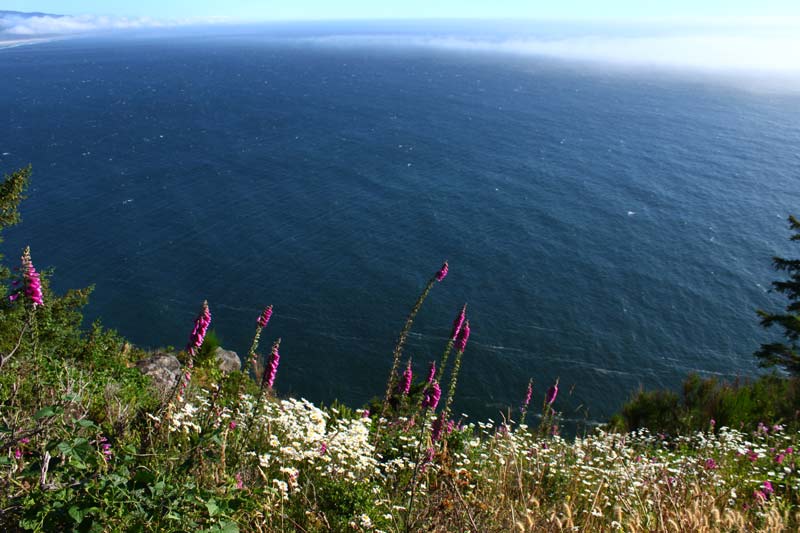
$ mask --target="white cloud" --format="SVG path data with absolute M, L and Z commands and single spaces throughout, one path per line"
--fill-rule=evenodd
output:
M 90 15 L 68 16 L 46 16 L 24 17 L 14 15 L 0 16 L 0 30 L 4 34 L 14 36 L 34 37 L 45 35 L 68 35 L 117 30 L 151 28 L 162 28 L 227 21 L 223 18 L 215 18 L 168 20 L 161 20 L 145 17 L 138 17 L 134 18 Z

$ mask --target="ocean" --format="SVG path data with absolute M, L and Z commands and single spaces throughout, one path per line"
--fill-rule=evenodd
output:
M 85 320 L 98 318 L 142 347 L 184 346 L 203 299 L 210 301 L 214 328 L 224 346 L 245 356 L 261 307 L 273 303 L 276 313 L 261 339 L 264 351 L 275 337 L 283 338 L 277 391 L 318 402 L 343 401 L 357 406 L 383 393 L 395 340 L 419 292 L 445 259 L 451 264 L 448 278 L 435 286 L 418 317 L 405 351 L 419 376 L 443 350 L 454 316 L 466 301 L 472 329 L 457 393 L 456 409 L 473 419 L 494 418 L 522 401 L 530 377 L 537 397 L 558 377 L 563 391 L 556 404 L 567 420 L 603 421 L 640 387 L 677 387 L 689 371 L 722 378 L 754 376 L 759 370 L 752 354 L 762 342 L 780 336 L 760 329 L 755 309 L 780 309 L 784 302 L 770 291 L 772 255 L 799 255 L 788 240 L 787 215 L 800 212 L 800 91 L 759 90 L 723 76 L 615 66 L 488 51 L 287 37 L 231 30 L 207 36 L 70 39 L 0 50 L 0 168 L 6 173 L 32 162 L 34 173 L 21 224 L 6 231 L 2 251 L 11 263 L 28 243 L 38 268 L 51 268 L 56 291 L 96 284 Z

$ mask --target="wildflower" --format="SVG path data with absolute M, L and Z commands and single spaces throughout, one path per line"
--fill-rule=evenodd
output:
M 532 398 L 532 379 L 530 379 L 527 386 L 526 395 L 523 402 L 521 409 L 523 411 L 527 410 L 528 407 Z
M 770 481 L 768 480 L 763 482 L 763 489 L 764 493 L 768 496 L 774 493 L 774 490 L 772 485 Z
M 328 447 L 327 443 L 326 442 L 322 442 L 320 446 L 320 450 L 319 451 L 320 455 L 324 455 L 327 453 Z
M 266 387 L 272 389 L 280 361 L 279 347 L 281 340 L 280 338 L 275 341 L 272 347 L 269 363 L 262 380 L 262 391 Z
M 704 467 L 708 470 L 713 470 L 717 469 L 717 464 L 713 458 L 707 458 L 704 463 Z
M 439 383 L 436 381 L 434 381 L 431 386 L 426 389 L 424 396 L 422 405 L 423 409 L 428 408 L 432 410 L 435 410 L 441 397 L 441 389 Z
M 112 456 L 111 445 L 105 436 L 102 436 L 99 440 L 104 461 L 108 461 Z
M 15 459 L 17 460 L 21 459 L 22 455 L 22 452 L 20 448 L 16 448 L 14 454 Z
M 362 418 L 369 418 L 370 416 L 370 410 L 368 409 L 364 409 L 362 413 Z
M 436 274 L 435 276 L 437 281 L 441 282 L 446 276 L 448 272 L 448 263 L 449 262 L 445 261 L 440 269 Z
M 201 347 L 211 321 L 211 316 L 207 301 L 204 301 L 202 310 L 196 319 L 193 331 L 192 332 L 187 346 L 187 350 L 192 356 L 196 355 L 197 350 Z
M 43 305 L 43 297 L 40 277 L 32 262 L 30 252 L 30 248 L 26 247 L 21 258 L 21 265 L 20 269 L 23 277 L 23 289 L 14 293 L 9 296 L 9 300 L 13 302 L 23 293 L 31 302 L 34 308 Z M 15 282 L 14 285 L 20 285 L 20 282 Z
M 444 419 L 445 415 L 444 411 L 437 417 L 432 426 L 431 438 L 433 442 L 437 442 L 441 439 L 444 426 Z
M 555 383 L 548 389 L 545 398 L 545 404 L 552 405 L 556 399 L 558 392 L 558 387 L 559 379 L 557 379 Z
M 273 306 L 271 305 L 264 309 L 260 315 L 257 320 L 257 325 L 261 328 L 266 327 L 272 315 L 273 311 Z
M 231 430 L 235 430 L 238 424 L 237 423 L 235 420 L 231 420 L 229 424 L 229 429 Z
M 239 489 L 243 489 L 244 487 L 243 479 L 241 473 L 237 472 L 235 476 L 236 482 L 236 488 Z
M 761 490 L 756 489 L 754 492 L 754 498 L 758 504 L 763 504 L 767 499 L 767 495 Z
M 405 370 L 403 373 L 402 378 L 398 386 L 399 392 L 403 395 L 408 395 L 410 391 L 413 376 L 411 364 L 411 360 L 409 359 Z
M 784 460 L 785 456 L 785 454 L 783 453 L 779 453 L 775 458 L 775 462 L 778 464 L 782 464 Z
M 469 320 L 465 320 L 456 340 L 455 346 L 456 352 L 463 352 L 466 346 L 470 335 L 470 331 Z
M 436 371 L 436 366 L 435 361 L 432 361 L 429 368 L 429 372 L 426 380 L 428 384 L 432 384 L 433 383 Z
M 455 319 L 453 323 L 453 328 L 450 339 L 452 341 L 456 340 L 463 325 L 465 318 L 466 309 L 467 305 L 465 303 L 459 314 Z

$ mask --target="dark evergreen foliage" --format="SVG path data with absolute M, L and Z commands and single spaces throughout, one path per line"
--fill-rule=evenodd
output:
M 800 336 L 800 259 L 787 259 L 779 257 L 773 257 L 773 264 L 776 270 L 786 272 L 790 278 L 786 280 L 776 281 L 772 283 L 774 290 L 786 296 L 789 301 L 784 313 L 770 313 L 763 310 L 757 310 L 758 314 L 761 318 L 761 325 L 768 329 L 775 324 L 782 329 L 787 342 L 777 342 L 762 344 L 761 348 L 755 352 L 755 356 L 760 359 L 761 366 L 768 367 L 781 367 L 794 375 L 800 375 L 800 348 L 797 343 Z M 790 229 L 795 232 L 790 238 L 793 241 L 800 241 L 800 221 L 793 216 L 789 216 Z

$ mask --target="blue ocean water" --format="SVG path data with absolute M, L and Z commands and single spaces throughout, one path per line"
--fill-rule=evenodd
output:
M 214 327 L 226 347 L 246 353 L 260 308 L 274 303 L 275 315 L 261 343 L 282 337 L 282 364 L 276 384 L 280 392 L 322 401 L 362 402 L 382 393 L 396 336 L 421 288 L 445 258 L 451 274 L 435 287 L 418 318 L 406 350 L 419 373 L 442 352 L 455 312 L 468 301 L 473 334 L 465 357 L 456 407 L 474 417 L 494 416 L 521 401 L 530 376 L 538 396 L 559 376 L 563 392 L 556 405 L 570 419 L 603 420 L 638 387 L 676 387 L 688 371 L 728 377 L 752 375 L 758 370 L 751 353 L 769 336 L 758 327 L 755 308 L 779 308 L 782 300 L 768 293 L 773 254 L 792 254 L 785 218 L 800 208 L 800 95 L 796 92 L 758 92 L 709 76 L 618 69 L 529 57 L 415 47 L 333 46 L 311 40 L 279 40 L 232 34 L 207 37 L 73 40 L 0 50 L 1 167 L 4 173 L 32 162 L 34 178 L 21 225 L 6 232 L 3 252 L 12 259 L 28 243 L 38 267 L 53 267 L 55 289 L 97 284 L 88 312 L 143 346 L 183 345 L 203 299 L 210 300 Z

